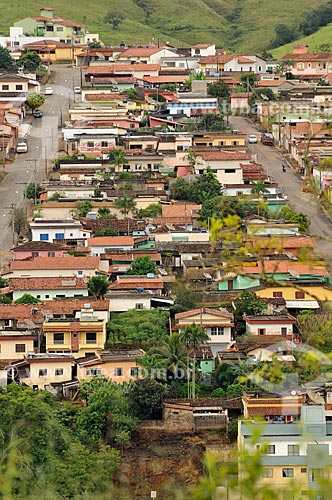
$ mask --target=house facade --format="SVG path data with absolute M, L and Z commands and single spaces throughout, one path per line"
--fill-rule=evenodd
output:
M 261 337 L 281 337 L 287 339 L 293 339 L 294 333 L 294 326 L 296 322 L 296 318 L 287 313 L 275 315 L 263 315 L 251 316 L 244 314 L 243 318 L 246 324 L 246 335 L 253 335 Z

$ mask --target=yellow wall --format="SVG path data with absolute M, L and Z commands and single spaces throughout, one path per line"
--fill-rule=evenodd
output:
M 34 352 L 33 347 L 33 339 L 23 338 L 15 338 L 14 340 L 4 339 L 0 337 L 0 360 L 6 360 L 23 359 L 25 354 L 29 352 Z M 25 347 L 25 352 L 21 353 L 16 352 L 15 347 L 16 344 L 25 344 L 26 348 Z
M 58 359 L 60 360 L 49 362 L 46 360 L 41 360 L 37 362 L 30 362 L 30 376 L 26 378 L 22 378 L 21 382 L 26 384 L 31 387 L 36 386 L 40 389 L 44 389 L 44 385 L 48 385 L 51 383 L 68 381 L 72 379 L 72 374 L 71 369 L 73 361 L 71 359 L 67 360 Z M 39 376 L 39 369 L 47 369 L 47 376 Z M 63 369 L 63 375 L 55 375 L 55 369 Z
M 131 368 L 137 368 L 138 366 L 135 360 L 128 361 L 124 360 L 122 361 L 111 361 L 97 365 L 89 367 L 82 367 L 78 366 L 77 371 L 77 376 L 79 380 L 91 379 L 94 375 L 87 375 L 87 369 L 100 369 L 100 375 L 108 379 L 112 379 L 113 381 L 118 383 L 127 382 L 131 380 L 136 380 L 138 376 L 133 376 L 129 373 Z M 122 376 L 114 376 L 114 368 L 122 368 Z
M 303 300 L 332 301 L 332 289 L 325 288 L 322 286 L 301 286 L 296 288 L 291 286 L 279 286 L 274 287 L 268 287 L 261 290 L 256 291 L 257 296 L 264 298 L 273 298 L 273 292 L 282 292 L 284 299 L 289 300 L 296 300 L 295 293 L 298 291 L 305 291 L 305 296 Z

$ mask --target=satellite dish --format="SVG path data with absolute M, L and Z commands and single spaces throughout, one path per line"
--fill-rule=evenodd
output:
M 296 396 L 296 391 L 292 390 L 294 391 L 291 391 L 291 395 L 294 396 Z
M 154 278 L 155 276 L 155 274 L 153 273 L 149 273 L 145 276 L 147 276 L 147 278 Z

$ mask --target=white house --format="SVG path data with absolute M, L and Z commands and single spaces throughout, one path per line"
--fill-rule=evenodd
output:
M 134 238 L 131 236 L 108 236 L 104 237 L 95 237 L 86 239 L 86 244 L 90 249 L 90 254 L 93 256 L 99 256 L 106 253 L 106 249 L 111 251 L 116 250 L 132 250 L 134 247 Z
M 191 56 L 201 57 L 214 56 L 216 53 L 216 49 L 215 44 L 195 44 L 191 49 Z
M 278 315 L 264 315 L 248 316 L 244 314 L 243 318 L 246 324 L 246 334 L 251 335 L 256 335 L 260 337 L 280 337 L 292 340 L 294 332 L 294 324 L 296 323 L 296 319 L 288 313 L 283 313 Z
M 235 184 L 243 184 L 243 172 L 241 164 L 242 163 L 251 159 L 251 155 L 245 151 L 229 150 L 214 151 L 197 151 L 196 155 L 195 174 L 202 174 L 208 166 L 215 172 L 218 180 L 222 185 Z
M 13 300 L 15 301 L 21 297 L 25 293 L 29 294 L 42 301 L 73 298 L 79 299 L 80 298 L 88 297 L 88 285 L 86 279 L 74 277 L 72 278 L 51 277 L 25 277 L 9 278 L 9 286 L 13 293 Z
M 72 242 L 72 244 L 76 243 L 79 241 L 85 241 L 90 235 L 90 231 L 82 229 L 81 223 L 71 218 L 61 219 L 48 219 L 36 218 L 30 223 L 30 227 L 33 241 L 43 241 L 68 243 Z

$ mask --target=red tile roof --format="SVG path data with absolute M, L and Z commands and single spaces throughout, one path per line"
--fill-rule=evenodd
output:
M 164 285 L 162 279 L 157 277 L 153 278 L 146 278 L 144 276 L 136 277 L 122 279 L 119 277 L 117 281 L 110 285 L 109 290 L 130 290 L 138 288 L 153 289 L 163 289 Z
M 196 155 L 202 157 L 206 161 L 210 161 L 214 160 L 216 161 L 245 160 L 251 160 L 251 155 L 244 151 L 239 151 L 231 150 L 229 151 L 196 151 Z
M 233 319 L 233 314 L 229 312 L 225 309 L 221 309 L 209 308 L 203 307 L 205 308 L 195 309 L 175 314 L 175 318 L 178 319 L 176 320 L 186 318 L 200 314 L 204 314 L 204 313 L 213 315 L 225 318 Z
M 125 50 L 121 53 L 120 58 L 125 57 L 145 57 L 150 56 L 159 52 L 165 49 L 169 49 L 168 47 L 138 48 L 140 47 L 136 48 L 129 48 Z
M 193 48 L 207 48 L 212 46 L 215 44 L 208 44 L 200 43 L 202 44 L 197 44 L 192 47 Z
M 178 203 L 176 202 L 169 205 L 162 205 L 162 216 L 165 217 L 193 217 L 198 218 L 198 212 L 201 208 L 201 204 L 189 203 Z
M 91 66 L 86 70 L 86 75 L 94 74 L 92 75 L 99 74 L 101 75 L 106 74 L 114 74 L 122 72 L 128 72 L 132 74 L 136 72 L 144 71 L 148 74 L 153 71 L 160 71 L 160 64 L 134 64 L 136 65 L 128 64 L 108 64 L 110 65 L 96 66 Z
M 97 237 L 89 238 L 88 237 L 87 242 L 90 247 L 93 246 L 103 246 L 107 247 L 118 246 L 133 246 L 134 244 L 134 238 L 131 236 L 107 236 L 105 237 Z M 112 223 L 112 221 L 110 221 L 110 226 Z
M 88 289 L 87 281 L 82 278 L 77 278 L 43 277 L 42 278 L 36 277 L 27 277 L 25 278 L 9 278 L 9 285 L 12 291 L 19 290 L 39 290 L 44 289 L 44 290 L 67 289 Z
M 34 270 L 45 269 L 43 270 L 54 269 L 99 269 L 99 264 L 100 258 L 98 257 L 86 256 L 88 257 L 75 257 L 72 256 L 68 257 L 36 257 L 31 260 L 20 260 L 12 261 L 10 265 L 11 270 L 27 270 L 29 269 Z
M 281 85 L 286 82 L 286 79 L 275 79 L 267 80 L 263 79 L 265 80 L 260 80 L 257 85 L 260 87 L 277 87 Z

